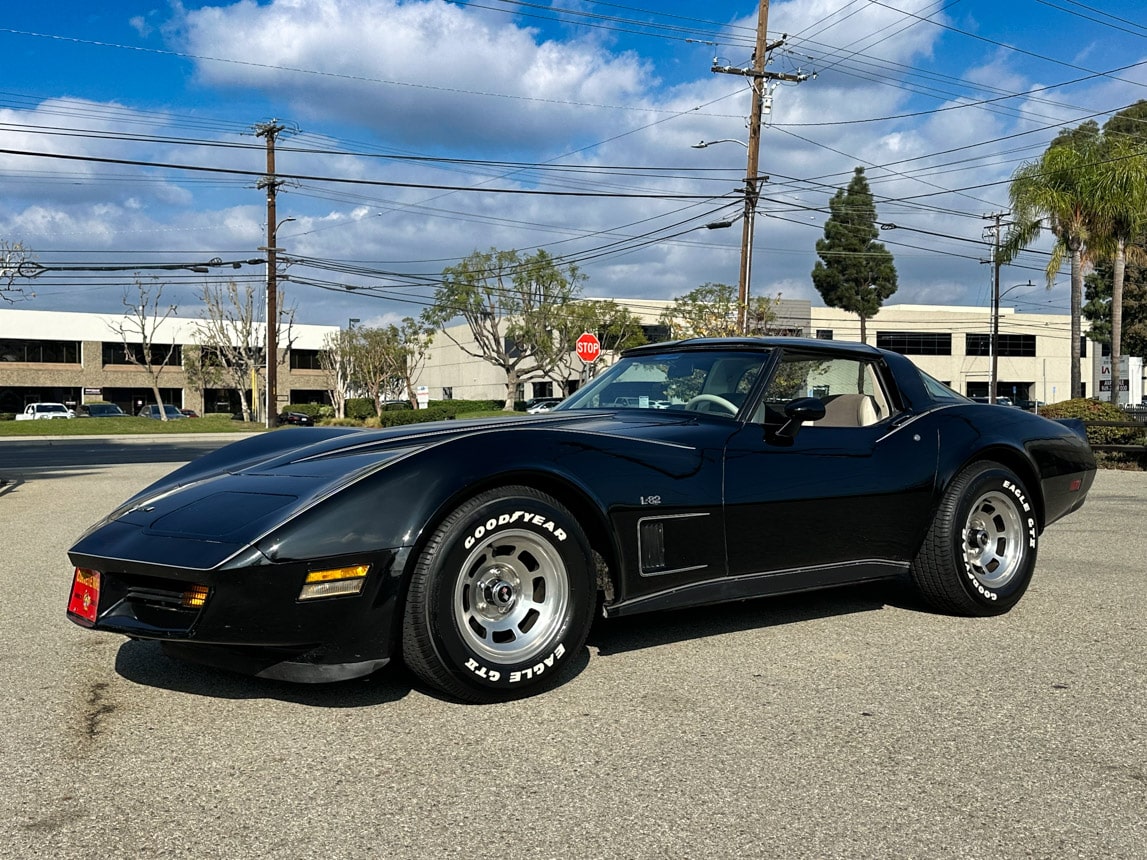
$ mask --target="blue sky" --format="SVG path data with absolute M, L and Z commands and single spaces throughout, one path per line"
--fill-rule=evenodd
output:
M 758 11 L 754 2 L 443 2 L 439 0 L 276 0 L 272 2 L 84 3 L 59 0 L 9 8 L 0 28 L 0 241 L 24 243 L 44 267 L 131 266 L 258 258 L 265 243 L 265 196 L 255 185 L 265 157 L 254 126 L 276 118 L 287 128 L 278 140 L 277 172 L 294 176 L 278 194 L 279 244 L 292 262 L 285 291 L 303 323 L 383 322 L 419 313 L 442 270 L 478 248 L 539 249 L 579 263 L 588 295 L 669 300 L 707 282 L 737 283 L 740 229 L 706 230 L 704 225 L 737 212 L 746 149 L 735 142 L 694 150 L 698 140 L 745 140 L 750 98 L 745 77 L 711 73 L 710 65 L 748 66 Z M 1147 98 L 1147 19 L 1139 3 L 1060 0 L 794 0 L 770 4 L 769 39 L 786 43 L 772 52 L 770 69 L 810 75 L 771 93 L 759 167 L 767 175 L 754 244 L 753 292 L 819 301 L 810 278 L 829 198 L 859 164 L 865 167 L 900 275 L 894 303 L 987 304 L 989 280 L 982 216 L 1007 209 L 1007 179 L 1022 162 L 1037 158 L 1057 131 Z M 17 282 L 35 296 L 22 307 L 117 312 L 132 273 L 68 271 Z M 1004 272 L 1005 287 L 1032 280 L 1036 287 L 1011 293 L 1020 310 L 1066 311 L 1066 273 L 1044 290 L 1040 247 Z M 191 314 L 202 275 L 165 270 L 169 293 Z M 262 267 L 246 265 L 229 276 L 260 283 Z

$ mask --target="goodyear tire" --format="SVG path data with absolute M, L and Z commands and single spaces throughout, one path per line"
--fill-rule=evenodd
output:
M 573 516 L 556 499 L 528 487 L 505 487 L 480 494 L 451 513 L 435 531 L 417 562 L 408 592 L 403 629 L 403 656 L 408 667 L 426 683 L 463 701 L 489 702 L 515 698 L 557 685 L 571 670 L 588 634 L 597 592 L 589 545 Z
M 1038 546 L 1038 522 L 1031 495 L 1022 481 L 1002 464 L 985 461 L 970 465 L 957 476 L 947 490 L 919 554 L 912 565 L 912 578 L 926 599 L 939 610 L 959 615 L 986 616 L 1003 614 L 1013 607 L 1026 591 L 1033 575 Z

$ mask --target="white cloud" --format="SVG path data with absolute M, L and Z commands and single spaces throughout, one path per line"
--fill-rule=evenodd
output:
M 37 248 L 80 248 L 255 257 L 266 239 L 264 194 L 253 186 L 264 163 L 261 142 L 234 130 L 277 115 L 302 131 L 281 136 L 279 173 L 400 183 L 405 187 L 298 180 L 285 183 L 278 196 L 281 246 L 290 254 L 354 262 L 403 276 L 365 279 L 395 296 L 428 295 L 424 280 L 475 249 L 545 247 L 555 254 L 582 256 L 590 295 L 671 298 L 708 281 L 737 282 L 741 228 L 707 231 L 702 226 L 721 201 L 508 195 L 494 189 L 733 195 L 723 211 L 736 211 L 745 168 L 745 149 L 735 144 L 692 150 L 698 140 L 746 139 L 750 99 L 745 78 L 709 72 L 713 49 L 734 63 L 748 62 L 748 48 L 696 46 L 694 74 L 683 73 L 680 52 L 667 61 L 616 49 L 607 34 L 548 37 L 504 14 L 433 0 L 244 0 L 177 11 L 164 27 L 152 16 L 131 20 L 138 33 L 162 32 L 194 62 L 193 100 L 179 109 L 216 122 L 190 132 L 177 111 L 164 126 L 146 104 L 46 101 L 34 110 L 0 112 L 2 148 L 240 169 L 253 174 L 242 178 L 0 155 L 5 184 L 0 230 Z M 944 31 L 879 4 L 791 0 L 771 4 L 770 32 L 794 34 L 769 69 L 819 71 L 817 79 L 777 88 L 763 137 L 760 171 L 773 177 L 764 188 L 754 255 L 754 292 L 816 299 L 810 276 L 829 198 L 859 164 L 867 166 L 881 220 L 902 226 L 881 236 L 895 254 L 902 285 L 893 302 L 978 301 L 985 276 L 977 245 L 985 213 L 1006 204 L 1005 181 L 1025 154 L 1041 152 L 1049 133 L 973 149 L 962 148 L 1076 116 L 1078 103 L 1125 104 L 1136 98 L 1134 84 L 1101 79 L 1086 93 L 1034 94 L 990 109 L 958 106 L 990 87 L 1024 93 L 1033 82 L 1014 56 L 985 46 L 960 72 L 972 85 L 917 75 L 944 46 Z M 387 319 L 417 312 L 417 306 L 292 285 L 308 322 L 339 322 L 348 317 Z M 384 155 L 417 154 L 616 168 L 609 176 L 461 164 L 436 164 L 302 152 L 342 147 Z M 88 130 L 196 137 L 202 145 L 53 137 L 21 130 L 70 124 Z M 683 234 L 619 255 L 611 244 L 653 233 Z M 926 15 L 935 3 L 909 0 L 897 6 Z M 353 274 L 329 272 L 330 285 L 354 282 Z M 754 29 L 755 11 L 733 24 Z M 486 191 L 449 191 L 428 186 L 477 187 Z M 220 150 L 215 140 L 251 148 Z M 941 105 L 956 109 L 915 117 Z

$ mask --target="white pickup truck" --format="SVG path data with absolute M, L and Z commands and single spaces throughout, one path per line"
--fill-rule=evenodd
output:
M 33 403 L 28 405 L 23 412 L 16 415 L 16 420 L 29 420 L 66 418 L 74 418 L 74 412 L 62 403 L 43 402 L 45 403 Z

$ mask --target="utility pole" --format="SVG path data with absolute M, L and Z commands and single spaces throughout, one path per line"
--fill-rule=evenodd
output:
M 994 247 L 992 259 L 993 267 L 993 283 L 991 313 L 990 360 L 989 403 L 995 404 L 997 395 L 999 343 L 1000 275 L 1001 266 L 1000 253 L 1002 219 L 1011 213 L 996 212 L 983 217 L 988 220 L 994 220 L 994 224 L 985 229 L 993 235 Z
M 745 181 L 743 227 L 738 289 L 738 327 L 741 334 L 747 334 L 747 324 L 752 262 L 752 247 L 755 229 L 755 215 L 762 181 L 767 181 L 767 177 L 759 177 L 759 157 L 765 81 L 779 81 L 800 82 L 807 79 L 808 75 L 766 72 L 767 53 L 784 44 L 788 34 L 770 45 L 767 41 L 767 26 L 770 0 L 760 0 L 755 47 L 751 67 L 743 68 L 713 64 L 710 70 L 715 73 L 740 75 L 749 78 L 753 96 L 748 127 L 747 165 Z
M 286 128 L 275 121 L 256 125 L 256 136 L 266 138 L 266 174 L 257 183 L 258 189 L 266 189 L 267 231 L 267 246 L 259 250 L 265 250 L 267 255 L 266 286 L 266 428 L 273 428 L 277 422 L 278 314 L 277 287 L 277 231 L 276 192 L 282 181 L 276 178 L 275 157 L 275 137 Z

